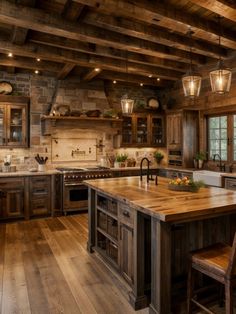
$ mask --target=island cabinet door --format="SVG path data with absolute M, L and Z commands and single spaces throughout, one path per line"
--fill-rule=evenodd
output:
M 133 284 L 134 274 L 134 261 L 133 254 L 134 256 L 133 249 L 133 229 L 127 225 L 121 224 L 120 227 L 120 269 L 122 274 L 128 283 L 131 285 Z

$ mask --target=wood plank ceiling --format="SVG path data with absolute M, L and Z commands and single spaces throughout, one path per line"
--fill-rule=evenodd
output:
M 79 77 L 82 82 L 97 79 L 113 80 L 160 87 L 172 86 L 189 68 L 190 53 L 189 48 L 191 43 L 193 50 L 192 57 L 194 65 L 202 71 L 203 75 L 207 75 L 207 70 L 216 64 L 219 55 L 224 59 L 226 64 L 236 70 L 236 5 L 235 0 L 140 0 L 133 1 L 115 0 L 17 0 L 13 1 L 1 0 L 0 5 L 0 67 L 12 73 L 17 72 L 33 73 L 37 69 L 40 74 L 51 75 L 63 80 L 68 77 Z M 218 47 L 218 39 L 220 32 L 217 20 L 218 15 L 222 16 L 221 23 L 222 46 Z M 192 41 L 187 35 L 190 26 L 193 33 Z M 11 51 L 14 57 L 7 57 Z

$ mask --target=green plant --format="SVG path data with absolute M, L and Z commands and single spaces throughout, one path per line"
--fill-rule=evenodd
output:
M 206 160 L 206 152 L 201 151 L 197 153 L 196 152 L 195 159 L 198 160 Z
M 153 156 L 158 163 L 164 158 L 164 156 L 161 152 L 157 151 L 155 152 L 154 152 Z
M 118 154 L 116 157 L 116 162 L 125 162 L 127 160 L 128 156 L 127 154 Z

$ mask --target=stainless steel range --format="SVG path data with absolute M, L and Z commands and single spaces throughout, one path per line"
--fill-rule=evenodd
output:
M 63 211 L 65 215 L 71 211 L 79 211 L 88 209 L 88 190 L 87 186 L 82 182 L 85 180 L 103 178 L 107 178 L 112 177 L 112 173 L 109 168 L 101 167 L 90 167 L 86 168 L 57 168 L 57 170 L 61 171 L 63 175 Z

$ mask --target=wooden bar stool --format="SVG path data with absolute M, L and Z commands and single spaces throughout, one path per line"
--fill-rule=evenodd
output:
M 206 248 L 201 249 L 191 252 L 190 256 L 188 278 L 187 303 L 187 312 L 188 314 L 192 313 L 192 304 L 196 305 L 208 313 L 214 313 L 200 303 L 194 299 L 194 271 L 198 271 L 214 279 L 224 285 L 225 289 L 225 310 L 226 314 L 233 314 L 233 296 L 232 294 L 233 286 L 236 282 L 236 233 L 235 233 L 232 247 L 221 243 L 215 244 Z

